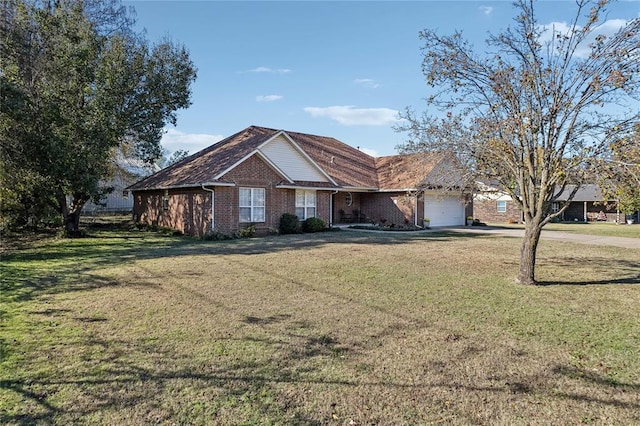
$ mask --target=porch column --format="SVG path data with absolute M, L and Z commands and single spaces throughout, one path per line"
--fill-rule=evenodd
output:
M 587 220 L 587 201 L 584 201 L 583 205 L 584 205 L 583 211 L 584 221 L 586 224 Z

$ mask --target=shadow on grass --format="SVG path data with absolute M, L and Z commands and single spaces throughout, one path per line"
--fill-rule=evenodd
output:
M 24 378 L 11 378 L 0 381 L 0 389 L 18 394 L 29 408 L 15 410 L 14 414 L 0 411 L 0 422 L 21 424 L 83 422 L 94 414 L 109 423 L 111 413 L 126 410 L 131 414 L 154 416 L 155 422 L 187 423 L 203 421 L 189 411 L 191 406 L 208 403 L 213 405 L 206 422 L 229 421 L 227 417 L 217 418 L 219 408 L 222 416 L 234 416 L 233 412 L 221 410 L 230 407 L 242 414 L 249 412 L 257 419 L 270 419 L 278 423 L 288 418 L 292 423 L 318 425 L 331 420 L 331 413 L 324 406 L 311 409 L 290 396 L 312 392 L 313 386 L 319 389 L 358 388 L 365 392 L 369 403 L 384 403 L 390 395 L 398 392 L 423 398 L 430 404 L 440 404 L 438 400 L 429 399 L 443 391 L 461 393 L 471 400 L 499 394 L 513 402 L 514 394 L 562 399 L 632 411 L 640 410 L 640 404 L 624 394 L 638 392 L 640 385 L 620 383 L 592 371 L 559 364 L 550 370 L 540 369 L 541 377 L 505 375 L 488 384 L 465 383 L 457 377 L 456 358 L 429 369 L 429 383 L 380 377 L 376 374 L 370 374 L 337 378 L 335 374 L 320 375 L 317 369 L 317 360 L 330 364 L 342 356 L 358 355 L 363 349 L 340 343 L 336 338 L 325 334 L 301 336 L 284 332 L 283 338 L 268 339 L 267 344 L 280 349 L 267 359 L 238 360 L 234 357 L 201 361 L 185 357 L 161 344 L 91 338 L 82 342 L 64 342 L 68 346 L 79 345 L 71 352 L 81 352 L 85 347 L 100 348 L 89 358 L 80 357 L 77 368 L 45 377 L 38 372 Z M 572 392 L 559 391 L 555 383 L 564 383 L 567 378 L 581 384 L 580 390 Z M 247 323 L 260 327 L 274 325 L 273 319 L 255 317 Z M 175 411 L 157 413 L 158 407 L 173 406 Z M 60 404 L 58 394 L 74 396 Z M 473 353 L 462 351 L 460 357 L 474 357 Z M 602 391 L 596 396 L 589 392 L 595 388 Z M 134 417 L 128 420 L 134 423 L 142 419 Z
M 49 244 L 39 247 L 17 251 L 4 256 L 0 265 L 0 293 L 6 300 L 25 301 L 41 294 L 51 294 L 118 285 L 120 283 L 91 274 L 95 269 L 121 265 L 139 260 L 205 255 L 225 256 L 230 255 L 243 255 L 250 256 L 281 251 L 306 250 L 333 243 L 367 245 L 401 245 L 411 241 L 442 241 L 460 236 L 441 233 L 436 234 L 388 235 L 344 231 L 312 234 L 276 236 L 226 241 L 204 241 L 186 237 L 172 237 L 140 232 L 120 233 L 92 238 L 54 240 Z
M 560 259 L 545 259 L 539 263 L 538 267 L 551 266 L 556 269 L 573 268 L 577 268 L 587 264 L 590 271 L 589 275 L 594 278 L 582 280 L 542 280 L 537 283 L 542 286 L 576 286 L 599 285 L 633 285 L 640 284 L 640 262 L 631 260 L 606 258 L 595 256 L 589 256 L 585 257 L 564 257 Z
M 572 366 L 558 365 L 553 370 L 554 373 L 571 378 L 594 384 L 600 386 L 617 388 L 622 387 L 628 390 L 640 391 L 640 384 L 628 383 L 623 383 L 613 378 L 599 374 L 593 370 Z

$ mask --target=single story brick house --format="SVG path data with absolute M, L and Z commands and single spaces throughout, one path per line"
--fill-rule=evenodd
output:
M 588 184 L 580 186 L 569 205 L 559 218 L 562 221 L 577 221 L 586 222 L 591 221 L 614 222 L 624 222 L 624 218 L 617 209 L 617 202 L 613 200 L 608 200 L 604 197 L 600 187 L 594 184 Z M 473 198 L 474 218 L 486 223 L 523 223 L 523 214 L 511 197 L 497 186 L 477 181 L 478 190 Z M 557 195 L 552 203 L 552 211 L 557 212 L 566 201 L 575 188 L 575 185 L 567 185 L 561 193 Z
M 583 221 L 624 222 L 624 218 L 617 209 L 619 204 L 614 200 L 609 200 L 604 197 L 601 189 L 598 185 L 592 184 L 587 184 L 580 187 L 577 191 L 572 201 L 567 209 L 560 215 L 560 220 L 565 221 Z M 564 191 L 558 195 L 552 205 L 552 211 L 559 211 L 561 203 L 566 202 L 571 193 L 576 187 L 568 184 Z
M 509 195 L 496 184 L 492 183 L 476 182 L 476 186 L 477 190 L 473 197 L 473 218 L 485 223 L 523 223 L 523 215 L 521 210 Z
M 260 234 L 277 229 L 283 212 L 295 214 L 302 220 L 311 217 L 319 217 L 329 224 L 341 222 L 370 222 L 401 226 L 423 224 L 423 218 L 428 215 L 432 226 L 463 225 L 467 214 L 471 214 L 470 195 L 462 184 L 456 186 L 452 156 L 440 153 L 398 155 L 375 158 L 334 138 L 260 127 L 251 126 L 130 186 L 134 201 L 133 214 L 136 222 L 173 228 L 190 235 L 201 236 L 214 231 L 231 234 L 253 223 Z

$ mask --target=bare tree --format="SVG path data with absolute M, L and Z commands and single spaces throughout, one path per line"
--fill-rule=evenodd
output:
M 609 145 L 610 149 L 610 153 L 608 157 L 604 158 L 598 173 L 598 179 L 603 191 L 608 198 L 617 200 L 619 210 L 626 215 L 630 215 L 640 210 L 640 123 L 637 123 L 635 132 L 632 136 L 628 136 L 617 139 Z
M 408 141 L 398 148 L 406 152 L 447 150 L 455 153 L 473 173 L 496 181 L 508 192 L 525 215 L 525 236 L 522 244 L 518 281 L 524 284 L 535 284 L 536 253 L 542 227 L 564 211 L 580 186 L 609 153 L 611 141 L 631 132 L 634 123 L 639 122 L 640 68 L 640 19 L 636 18 L 624 23 L 615 34 L 607 35 L 602 32 L 608 1 L 577 0 L 575 14 L 566 28 L 545 27 L 537 21 L 533 0 L 518 0 L 513 4 L 518 12 L 514 26 L 488 38 L 485 51 L 479 52 L 458 33 L 444 37 L 431 30 L 421 31 L 420 38 L 424 41 L 422 69 L 428 85 L 439 90 L 427 100 L 427 107 L 446 113 L 436 118 L 427 112 L 420 115 L 408 108 L 402 115 L 405 120 L 396 130 L 408 133 Z M 576 184 L 569 198 L 557 213 L 551 211 L 552 200 L 569 184 Z

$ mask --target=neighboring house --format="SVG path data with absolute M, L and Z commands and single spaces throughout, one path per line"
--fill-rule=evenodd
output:
M 565 211 L 560 215 L 559 220 L 564 221 L 591 221 L 624 222 L 624 219 L 617 210 L 617 202 L 613 200 L 606 200 L 599 186 L 594 184 L 587 184 L 581 186 Z M 486 223 L 522 223 L 523 219 L 522 213 L 511 197 L 496 185 L 477 182 L 478 190 L 473 199 L 474 218 Z M 552 212 L 557 212 L 567 200 L 574 189 L 575 185 L 567 185 L 563 192 L 556 196 L 551 206 Z
M 109 180 L 101 183 L 105 187 L 109 187 L 114 189 L 104 199 L 99 205 L 90 201 L 86 203 L 83 209 L 83 214 L 110 213 L 129 213 L 133 211 L 133 200 L 127 188 L 134 183 L 147 176 L 161 169 L 155 164 L 149 165 L 140 160 L 126 157 L 119 155 L 115 161 L 115 171 L 113 177 Z
M 473 197 L 473 218 L 485 223 L 522 223 L 523 219 L 522 213 L 520 209 L 510 196 L 495 183 L 476 182 L 477 190 Z
M 130 186 L 134 200 L 134 217 L 137 222 L 169 227 L 197 237 L 216 230 L 227 235 L 254 223 L 258 232 L 265 233 L 277 228 L 283 212 L 295 214 L 302 220 L 312 217 L 319 217 L 329 224 L 341 222 L 369 222 L 400 226 L 421 225 L 425 215 L 431 219 L 431 226 L 464 225 L 466 211 L 471 212 L 470 197 L 456 184 L 450 156 L 442 154 L 410 154 L 375 158 L 333 138 L 252 126 Z
M 591 184 L 580 186 L 569 206 L 560 216 L 560 221 L 595 221 L 618 222 L 624 222 L 624 217 L 622 217 L 617 209 L 617 202 L 614 200 L 608 200 L 604 197 L 601 188 L 597 185 Z M 575 188 L 575 185 L 568 185 L 561 194 L 557 196 L 552 204 L 552 210 L 557 211 L 568 198 Z

